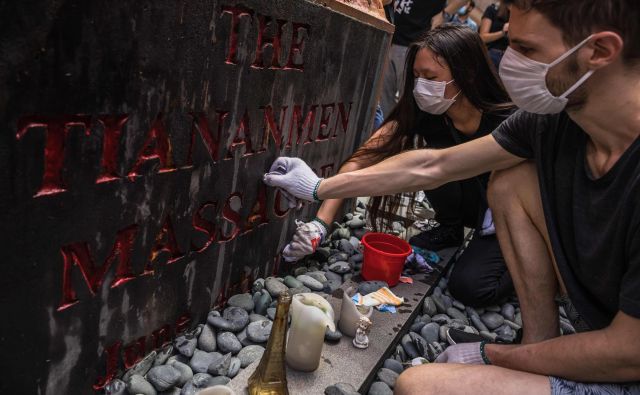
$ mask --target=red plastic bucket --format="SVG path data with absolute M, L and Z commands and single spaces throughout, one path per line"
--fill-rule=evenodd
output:
M 365 280 L 371 281 L 374 280 L 384 281 L 388 283 L 390 287 L 397 285 L 399 281 L 406 258 L 411 254 L 412 250 L 411 246 L 405 241 L 395 236 L 383 233 L 366 233 L 361 241 L 364 246 L 362 276 Z

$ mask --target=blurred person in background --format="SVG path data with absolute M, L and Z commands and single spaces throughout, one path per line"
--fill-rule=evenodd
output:
M 445 21 L 450 23 L 468 26 L 471 29 L 476 32 L 478 31 L 478 26 L 475 21 L 474 22 L 470 16 L 471 12 L 475 9 L 475 3 L 473 0 L 466 3 L 466 4 L 459 8 L 452 14 L 447 13 L 445 8 L 443 17 Z
M 479 32 L 483 41 L 487 46 L 491 58 L 497 70 L 499 66 L 504 53 L 509 45 L 508 33 L 509 25 L 510 7 L 513 0 L 503 0 L 499 3 L 490 5 L 485 11 L 482 18 Z
M 393 22 L 396 26 L 388 56 L 388 62 L 384 73 L 383 88 L 380 100 L 381 112 L 386 115 L 391 113 L 402 93 L 402 85 L 404 81 L 404 68 L 409 45 L 419 40 L 424 33 L 430 30 L 432 25 L 438 25 L 442 20 L 442 12 L 446 5 L 446 0 L 394 0 L 393 7 Z

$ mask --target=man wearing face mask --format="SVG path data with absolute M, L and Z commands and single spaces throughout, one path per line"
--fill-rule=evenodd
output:
M 468 27 L 475 32 L 479 31 L 477 23 L 470 18 L 470 13 L 474 10 L 475 6 L 475 1 L 469 1 L 464 5 L 457 10 L 454 14 L 448 14 L 445 9 L 443 16 L 445 21 L 450 23 L 464 25 Z
M 431 393 L 464 394 L 640 394 L 640 182 L 640 26 L 640 2 L 633 0 L 515 0 L 511 10 L 510 43 L 499 72 L 513 101 L 522 109 L 486 137 L 442 151 L 417 150 L 396 156 L 369 168 L 323 180 L 310 175 L 304 162 L 296 159 L 278 159 L 278 164 L 286 163 L 285 174 L 265 177 L 269 184 L 283 188 L 299 199 L 321 199 L 432 188 L 448 181 L 469 177 L 488 170 L 494 170 L 488 194 L 499 240 L 521 304 L 524 329 L 523 344 L 510 346 L 481 343 L 461 344 L 449 347 L 434 364 L 413 368 L 402 374 L 395 387 L 396 394 Z M 556 301 L 557 297 L 573 302 L 568 314 L 574 322 L 582 324 L 580 333 L 560 337 Z

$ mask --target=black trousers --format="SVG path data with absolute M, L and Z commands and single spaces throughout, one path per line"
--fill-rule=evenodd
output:
M 504 303 L 514 292 L 514 286 L 495 235 L 483 236 L 476 234 L 455 264 L 450 275 L 448 286 L 452 296 L 464 304 L 474 307 L 482 307 Z
M 444 225 L 462 225 L 471 228 L 475 228 L 478 223 L 481 209 L 483 212 L 486 206 L 482 197 L 478 183 L 475 179 L 469 179 L 445 184 L 433 190 L 425 191 L 425 195 L 434 209 L 435 213 L 435 220 Z
M 466 249 L 455 264 L 448 283 L 451 294 L 462 303 L 474 307 L 480 307 L 498 304 L 503 302 L 514 293 L 513 283 L 500 249 L 498 241 L 495 235 L 483 236 L 476 234 Z M 442 225 L 461 225 L 472 228 L 479 228 L 487 207 L 477 180 L 470 179 L 446 184 L 437 189 L 425 192 L 429 201 L 436 212 L 435 219 Z

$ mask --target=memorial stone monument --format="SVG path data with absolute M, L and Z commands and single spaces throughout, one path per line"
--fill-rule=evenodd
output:
M 309 216 L 317 207 L 292 212 L 279 192 L 265 187 L 260 179 L 277 155 L 297 156 L 309 161 L 320 175 L 332 175 L 370 132 L 387 51 L 393 28 L 382 17 L 379 0 L 340 1 L 332 0 L 177 0 L 134 1 L 26 0 L 0 4 L 0 224 L 3 255 L 1 266 L 0 394 L 99 394 L 106 383 L 152 351 L 204 320 L 208 311 L 234 294 L 249 288 L 253 279 L 286 269 L 277 256 L 293 232 L 294 218 Z

